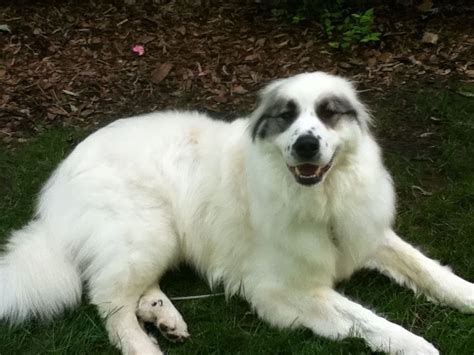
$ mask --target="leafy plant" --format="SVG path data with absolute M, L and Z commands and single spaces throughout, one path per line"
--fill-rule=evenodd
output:
M 361 43 L 374 43 L 380 41 L 380 37 L 381 33 L 373 30 L 375 17 L 373 8 L 360 12 L 356 12 L 352 13 L 347 6 L 344 6 L 344 0 L 329 1 L 327 0 L 300 0 L 296 1 L 274 0 L 272 12 L 274 16 L 285 17 L 293 23 L 297 24 L 311 18 L 319 19 L 325 33 L 330 40 L 329 45 L 334 48 L 342 49 L 347 48 L 352 44 Z
M 354 43 L 363 43 L 376 42 L 380 41 L 381 32 L 375 32 L 372 30 L 374 22 L 374 16 L 373 7 L 361 13 L 355 13 L 345 16 L 343 10 L 333 11 L 325 10 L 321 16 L 321 21 L 325 32 L 328 37 L 335 39 L 328 44 L 334 48 L 339 48 L 343 49 L 348 47 Z

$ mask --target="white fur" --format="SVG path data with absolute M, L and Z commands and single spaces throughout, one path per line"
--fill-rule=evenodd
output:
M 333 290 L 334 283 L 364 266 L 380 269 L 395 279 L 425 293 L 431 298 L 470 313 L 474 311 L 474 286 L 424 256 L 401 240 L 391 229 L 394 213 L 394 195 L 391 178 L 382 164 L 379 148 L 368 131 L 369 117 L 347 80 L 322 73 L 309 73 L 276 82 L 263 91 L 262 103 L 249 119 L 238 119 L 231 123 L 216 121 L 196 112 L 162 112 L 117 121 L 93 134 L 78 146 L 53 174 L 41 193 L 36 217 L 28 226 L 12 235 L 6 253 L 0 259 L 0 317 L 16 323 L 32 316 L 49 317 L 78 302 L 81 290 L 80 281 L 87 283 L 90 299 L 105 319 L 111 341 L 126 354 L 160 354 L 159 348 L 142 330 L 135 314 L 137 306 L 139 316 L 144 300 L 161 294 L 155 284 L 167 269 L 183 261 L 190 263 L 212 284 L 222 282 L 228 294 L 239 294 L 247 299 L 261 318 L 278 327 L 308 327 L 316 334 L 335 339 L 354 335 L 362 337 L 373 350 L 411 354 L 438 354 L 437 350 L 428 342 L 351 301 Z M 334 164 L 321 183 L 310 187 L 299 185 L 286 166 L 293 158 L 284 151 L 292 144 L 294 130 L 309 128 L 321 135 L 324 144 L 321 161 L 326 164 L 335 152 Z M 303 112 L 289 130 L 271 138 L 252 141 L 250 131 L 261 113 L 268 95 L 278 95 L 296 100 Z M 327 94 L 344 95 L 357 111 L 359 122 L 343 118 L 335 128 L 326 128 L 314 113 L 314 101 Z

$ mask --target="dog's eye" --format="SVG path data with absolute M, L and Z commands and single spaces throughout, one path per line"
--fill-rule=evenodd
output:
M 278 116 L 281 118 L 286 121 L 293 120 L 294 118 L 294 112 L 287 111 L 282 113 Z
M 338 112 L 337 112 L 329 107 L 329 105 L 325 104 L 327 105 L 322 105 L 319 107 L 318 108 L 317 113 L 320 119 L 324 121 L 328 121 L 335 116 Z

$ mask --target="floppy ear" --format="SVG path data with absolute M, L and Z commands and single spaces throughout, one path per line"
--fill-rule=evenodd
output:
M 369 109 L 363 102 L 360 98 L 357 92 L 357 89 L 353 81 L 348 79 L 344 79 L 349 85 L 351 90 L 352 102 L 357 113 L 358 118 L 361 123 L 362 128 L 366 131 L 370 131 L 370 126 L 374 126 L 373 117 Z
M 265 110 L 269 104 L 273 101 L 272 99 L 275 95 L 278 89 L 283 83 L 284 79 L 278 79 L 273 81 L 272 81 L 259 91 L 258 96 L 258 100 L 257 107 L 250 116 L 251 120 L 255 123 Z
M 261 100 L 265 98 L 264 97 L 269 95 L 273 92 L 277 90 L 281 85 L 285 79 L 278 79 L 272 81 L 268 84 L 262 89 L 260 91 L 259 96 Z
M 370 111 L 366 105 L 362 102 L 358 96 L 357 94 L 355 97 L 355 109 L 357 113 L 358 118 L 361 123 L 362 127 L 365 131 L 370 131 L 370 126 L 374 126 L 373 117 Z
M 258 98 L 258 103 L 256 108 L 249 117 L 251 122 L 249 127 L 253 141 L 255 141 L 257 134 L 260 129 L 262 125 L 262 120 L 265 115 L 265 113 L 275 100 L 276 94 L 279 88 L 283 83 L 284 79 L 277 79 L 267 84 L 264 88 L 259 91 Z

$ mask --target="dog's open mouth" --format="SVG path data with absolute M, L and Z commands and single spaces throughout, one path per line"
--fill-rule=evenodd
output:
M 289 170 L 291 171 L 295 178 L 298 183 L 305 185 L 312 185 L 320 182 L 325 174 L 328 172 L 331 167 L 333 159 L 327 165 L 323 166 L 316 165 L 307 163 L 301 164 L 294 166 L 288 166 Z

